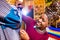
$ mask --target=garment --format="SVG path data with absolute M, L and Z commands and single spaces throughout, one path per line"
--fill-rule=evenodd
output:
M 6 0 L 0 0 L 0 15 L 1 13 L 0 18 L 0 40 L 20 40 L 19 35 L 17 31 L 20 27 L 20 18 L 17 14 L 17 10 L 10 6 L 6 3 Z
M 28 34 L 30 38 L 30 40 L 47 40 L 48 38 L 48 37 L 47 33 L 41 34 L 36 31 L 34 27 L 36 23 L 33 19 L 27 16 L 24 16 L 23 14 L 22 19 L 26 24 L 26 31 Z
M 52 26 L 48 26 L 50 27 L 47 27 L 47 31 L 50 38 L 54 38 L 54 39 L 59 40 L 60 40 L 60 28 L 56 28 Z M 53 40 L 53 39 L 52 39 L 52 40 Z

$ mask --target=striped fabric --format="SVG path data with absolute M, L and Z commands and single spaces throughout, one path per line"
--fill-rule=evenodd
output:
M 53 37 L 54 38 L 60 39 L 60 28 L 55 28 L 51 26 L 47 28 L 46 27 L 49 37 Z

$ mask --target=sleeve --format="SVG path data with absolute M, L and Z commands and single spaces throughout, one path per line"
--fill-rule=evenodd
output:
M 22 15 L 22 19 L 24 22 L 29 24 L 30 23 L 34 21 L 31 17 Z

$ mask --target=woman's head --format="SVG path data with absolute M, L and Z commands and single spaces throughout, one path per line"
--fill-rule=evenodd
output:
M 37 20 L 36 22 L 36 26 L 43 30 L 44 29 L 48 26 L 48 18 L 46 14 L 42 14 Z
M 46 27 L 44 20 L 45 19 L 39 18 L 41 19 L 37 20 L 36 25 L 39 29 L 44 30 Z

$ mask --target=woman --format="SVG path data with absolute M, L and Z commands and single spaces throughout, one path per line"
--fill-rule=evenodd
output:
M 48 35 L 47 35 L 46 28 L 48 26 L 48 19 L 47 17 L 46 14 L 42 14 L 42 16 L 39 18 L 39 20 L 36 21 L 34 20 L 30 17 L 22 15 L 22 19 L 25 22 L 26 25 L 26 32 L 24 30 L 20 30 L 20 35 L 22 37 L 22 40 L 26 39 L 25 40 L 47 40 L 48 39 Z M 21 7 L 22 5 L 21 4 L 19 5 L 20 8 L 23 8 Z M 18 3 L 19 4 L 19 3 Z M 32 9 L 31 9 L 32 10 Z M 30 13 L 30 12 L 29 12 Z M 27 32 L 27 33 L 26 33 Z
M 48 20 L 46 14 L 42 14 L 42 18 L 39 18 L 39 20 L 37 22 L 31 18 L 27 16 L 22 15 L 24 16 L 22 16 L 22 20 L 25 22 L 26 26 L 26 31 L 28 34 L 30 38 L 30 40 L 47 40 L 48 38 L 48 36 L 46 30 L 45 30 L 48 25 Z

